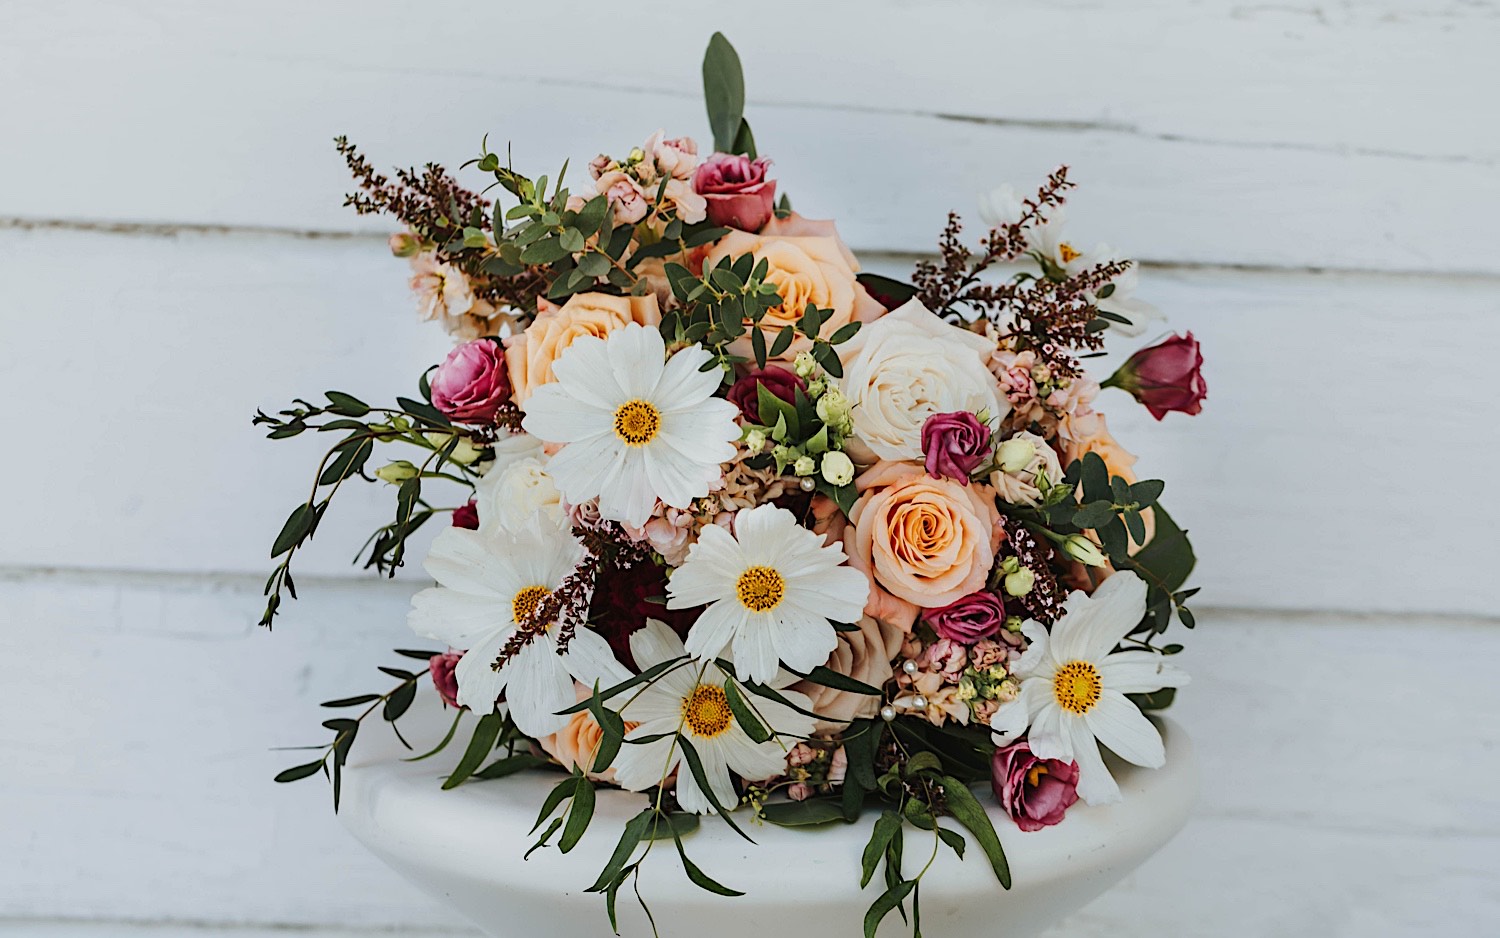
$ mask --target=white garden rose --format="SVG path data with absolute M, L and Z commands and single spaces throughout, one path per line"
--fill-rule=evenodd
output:
M 859 462 L 922 459 L 921 428 L 933 414 L 967 411 L 992 419 L 1002 417 L 1010 410 L 985 362 L 993 350 L 993 341 L 945 322 L 913 299 L 896 310 L 862 328 L 851 340 L 837 347 L 845 374 L 837 386 L 852 406 L 853 437 L 844 447 Z
M 498 527 L 513 531 L 519 530 L 536 510 L 543 509 L 561 525 L 562 509 L 557 490 L 544 469 L 546 458 L 541 441 L 529 434 L 520 433 L 502 437 L 493 447 L 494 458 L 485 468 L 485 474 L 475 485 L 475 499 L 481 527 L 487 529 Z

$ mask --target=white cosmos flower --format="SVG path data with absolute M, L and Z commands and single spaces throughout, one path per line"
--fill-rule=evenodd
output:
M 996 745 L 1007 745 L 1029 729 L 1030 749 L 1040 758 L 1077 762 L 1079 768 L 1078 795 L 1089 804 L 1120 801 L 1120 792 L 1098 749 L 1101 743 L 1125 761 L 1149 768 L 1161 767 L 1166 756 L 1159 731 L 1125 695 L 1187 685 L 1189 677 L 1156 652 L 1142 650 L 1112 651 L 1140 621 L 1145 611 L 1146 586 L 1134 572 L 1122 571 L 1110 576 L 1091 596 L 1076 590 L 1066 599 L 1063 615 L 1048 632 L 1039 622 L 1027 621 L 1021 629 L 1031 643 L 1014 669 L 1021 682 L 1020 695 L 997 710 L 990 721 Z
M 1125 337 L 1135 337 L 1145 333 L 1149 322 L 1166 319 L 1165 315 L 1154 305 L 1138 298 L 1134 294 L 1139 282 L 1139 265 L 1133 262 L 1126 271 L 1111 282 L 1114 288 L 1106 298 L 1092 297 L 1099 310 L 1117 315 L 1128 321 L 1123 323 L 1108 320 L 1110 330 Z M 1100 244 L 1089 253 L 1086 259 L 1086 267 L 1127 258 L 1109 245 Z
M 687 765 L 682 765 L 682 749 L 674 735 L 643 744 L 631 744 L 629 740 L 664 734 L 681 734 L 699 755 L 712 796 L 728 811 L 739 803 L 729 772 L 748 780 L 762 780 L 785 772 L 786 746 L 775 738 L 756 744 L 738 722 L 728 704 L 725 684 L 732 679 L 711 662 L 686 662 L 641 688 L 624 691 L 622 695 L 634 695 L 619 711 L 625 720 L 637 723 L 614 761 L 615 781 L 625 789 L 640 791 L 656 785 L 677 771 L 676 796 L 683 809 L 702 814 L 714 810 Z M 631 653 L 641 670 L 687 655 L 681 639 L 661 622 L 649 619 L 646 626 L 630 636 Z M 813 733 L 814 719 L 780 703 L 744 692 L 744 697 L 770 731 L 802 738 Z M 782 688 L 796 678 L 784 673 L 770 685 L 797 708 L 811 710 L 807 696 Z
M 589 336 L 577 338 L 552 366 L 556 381 L 539 387 L 527 401 L 523 429 L 546 441 L 567 444 L 546 467 L 569 504 L 582 504 L 598 496 L 601 517 L 640 528 L 649 518 L 658 498 L 670 507 L 686 508 L 722 478 L 722 463 L 734 457 L 739 434 L 736 405 L 714 395 L 723 377 L 720 369 L 699 370 L 712 356 L 700 346 L 685 347 L 664 363 L 665 345 L 657 329 L 633 324 L 612 331 L 606 339 Z
M 414 595 L 408 622 L 416 633 L 467 650 L 457 666 L 458 702 L 481 714 L 490 713 L 502 691 L 517 726 L 527 735 L 540 736 L 561 730 L 570 720 L 556 713 L 575 704 L 574 678 L 586 685 L 611 685 L 627 678 L 629 672 L 616 661 L 606 641 L 597 633 L 581 628 L 573 635 L 566 654 L 558 654 L 556 623 L 534 637 L 498 671 L 491 666 L 516 630 L 516 624 L 564 580 L 583 556 L 583 547 L 567 532 L 549 528 L 538 518 L 529 531 L 445 529 L 435 540 L 423 567 L 441 584 Z
M 830 622 L 856 622 L 862 614 L 870 586 L 865 574 L 845 564 L 846 557 L 840 545 L 825 546 L 823 537 L 801 526 L 792 512 L 768 503 L 736 513 L 733 536 L 718 525 L 705 525 L 687 558 L 668 580 L 668 609 L 685 609 L 708 604 L 689 631 L 685 648 L 696 659 L 713 659 L 729 649 L 729 658 L 741 679 L 764 682 L 776 677 L 779 660 L 792 670 L 804 672 L 824 663 L 837 644 L 837 633 Z

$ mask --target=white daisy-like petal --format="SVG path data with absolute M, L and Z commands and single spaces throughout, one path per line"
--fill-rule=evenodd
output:
M 616 383 L 627 399 L 653 396 L 664 370 L 665 344 L 660 332 L 655 328 L 637 326 L 614 331 L 606 341 L 606 352 L 611 373 Z
M 449 526 L 435 537 L 423 566 L 431 577 L 449 587 L 479 596 L 508 597 L 514 577 L 508 565 L 496 559 L 487 535 L 467 529 Z
M 506 668 L 508 678 L 506 699 L 516 725 L 529 735 L 540 736 L 556 732 L 567 726 L 572 717 L 558 716 L 558 712 L 574 705 L 577 699 L 573 678 L 553 642 L 546 636 L 539 636 L 520 650 Z
M 602 689 L 626 680 L 630 677 L 630 673 L 616 658 L 606 639 L 597 633 L 586 629 L 577 629 L 569 641 L 566 655 L 561 657 L 571 677 L 588 687 L 593 687 L 596 683 Z M 565 706 L 573 706 L 572 700 Z
M 1104 762 L 1093 734 L 1084 721 L 1078 719 L 1073 727 L 1073 758 L 1079 769 L 1077 792 L 1080 798 L 1090 805 L 1115 803 L 1121 800 L 1119 788 Z
M 1056 666 L 1055 662 L 1050 653 L 1051 643 L 1050 636 L 1043 625 L 1037 621 L 1028 619 L 1022 623 L 1021 632 L 1030 644 L 1013 667 L 1013 673 L 1019 677 L 1035 676 L 1050 679 Z
M 775 673 L 778 669 L 779 657 L 775 642 L 775 622 L 768 617 L 753 615 L 739 619 L 731 643 L 731 659 L 736 669 L 745 679 L 755 681 Z M 817 661 L 826 660 L 826 654 Z M 810 670 L 804 666 L 797 670 Z
M 488 714 L 493 710 L 496 702 L 505 688 L 509 676 L 504 670 L 497 672 L 491 666 L 510 637 L 511 629 L 492 632 L 467 650 L 455 667 L 455 678 L 458 684 L 457 702 L 479 714 Z
M 1105 686 L 1121 693 L 1149 693 L 1164 688 L 1186 686 L 1190 681 L 1189 675 L 1181 669 L 1169 663 L 1165 657 L 1157 652 L 1142 650 L 1128 650 L 1107 655 L 1098 665 Z
M 1074 624 L 1060 635 L 1054 630 L 1054 653 L 1061 662 L 1074 659 L 1097 661 L 1110 652 L 1141 620 L 1145 610 L 1146 585 L 1134 572 L 1125 571 L 1108 577 L 1085 601 L 1086 615 L 1074 618 Z M 1074 617 L 1070 596 L 1069 618 Z
M 531 399 L 540 403 L 524 421 L 529 434 L 557 443 L 573 443 L 610 433 L 615 410 L 571 397 L 561 384 L 553 381 L 534 390 Z
M 1039 758 L 1069 761 L 1073 759 L 1073 741 L 1070 734 L 1071 722 L 1075 717 L 1054 704 L 1044 703 L 1034 717 L 1028 735 L 1032 750 Z
M 565 395 L 583 404 L 602 409 L 611 414 L 618 401 L 629 398 L 615 379 L 611 368 L 605 339 L 594 336 L 581 336 L 570 343 L 564 354 L 553 361 L 553 376 Z M 526 408 L 528 415 L 531 411 L 529 399 Z
M 616 446 L 612 435 L 600 434 L 571 443 L 553 456 L 548 466 L 549 472 L 569 503 L 582 504 L 595 497 L 612 474 L 618 473 L 625 454 L 624 450 Z
M 714 602 L 706 608 L 691 627 L 685 645 L 687 653 L 696 659 L 711 659 L 720 656 L 741 631 L 744 618 L 734 606 L 724 602 Z
M 497 620 L 509 614 L 504 602 L 497 598 L 464 593 L 441 587 L 433 587 L 421 591 L 413 596 L 408 622 L 413 631 L 420 636 L 440 641 L 451 647 L 463 649 L 472 648 L 476 641 L 495 632 Z
M 1118 691 L 1110 690 L 1104 692 L 1098 705 L 1082 717 L 1095 737 L 1105 746 L 1125 761 L 1148 768 L 1157 768 L 1164 764 L 1165 754 L 1163 742 L 1158 729 L 1137 707 Z
M 701 371 L 702 367 L 713 357 L 707 350 L 697 346 L 692 346 L 684 349 L 667 361 L 658 380 L 655 392 L 663 402 L 663 410 L 668 413 L 676 413 L 691 408 L 694 402 L 714 394 L 722 380 L 721 373 L 716 369 Z
M 997 746 L 1009 745 L 1029 729 L 1031 718 L 1023 695 L 1002 704 L 992 716 L 989 725 L 993 732 L 993 739 Z

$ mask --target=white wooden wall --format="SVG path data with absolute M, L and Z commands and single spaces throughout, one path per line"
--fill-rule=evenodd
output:
M 1494 350 L 1500 339 L 1500 9 L 1492 0 L 1329 2 L 768 2 L 750 5 L 569 3 L 2 2 L 0 33 L 0 394 L 11 414 L 0 451 L 0 829 L 0 935 L 178 937 L 230 926 L 249 936 L 291 925 L 329 936 L 465 933 L 342 835 L 316 782 L 271 786 L 286 757 L 268 747 L 318 741 L 316 701 L 380 686 L 384 649 L 407 643 L 403 610 L 417 577 L 375 582 L 346 565 L 355 545 L 385 511 L 385 492 L 351 497 L 331 517 L 303 565 L 303 596 L 271 636 L 254 628 L 269 539 L 308 481 L 311 441 L 267 445 L 248 424 L 252 410 L 336 386 L 372 399 L 405 391 L 446 340 L 412 321 L 401 265 L 385 255 L 382 225 L 340 209 L 346 179 L 328 138 L 346 132 L 383 164 L 468 159 L 485 131 L 539 171 L 632 145 L 659 126 L 705 138 L 696 63 L 710 31 L 726 29 L 746 62 L 752 122 L 784 188 L 807 214 L 834 216 L 870 266 L 899 273 L 932 244 L 945 212 L 1001 180 L 1025 186 L 1066 160 L 1083 186 L 1070 210 L 1080 240 L 1116 242 L 1146 261 L 1141 291 L 1204 341 L 1211 398 L 1203 416 L 1155 422 L 1121 398 L 1110 418 L 1196 537 L 1203 605 L 1188 661 L 1199 679 L 1178 708 L 1203 752 L 1205 790 L 1195 823 L 1158 859 L 1068 924 L 1066 935 L 1368 936 L 1500 934 L 1500 735 L 1495 598 Z

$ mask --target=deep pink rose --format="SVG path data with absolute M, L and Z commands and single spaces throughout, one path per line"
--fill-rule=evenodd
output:
M 967 485 L 972 472 L 991 457 L 991 430 L 970 412 L 953 412 L 933 415 L 926 420 L 921 431 L 921 442 L 928 474 L 936 478 L 949 478 Z
M 462 422 L 479 423 L 491 421 L 499 408 L 512 394 L 502 344 L 489 339 L 479 339 L 455 347 L 435 372 L 431 381 L 432 405 L 451 419 Z
M 994 636 L 1001 631 L 1007 613 L 1000 597 L 991 592 L 982 590 L 967 595 L 947 606 L 928 610 L 924 613 L 924 619 L 941 638 L 971 646 L 982 639 Z
M 705 198 L 708 221 L 713 225 L 730 227 L 753 233 L 759 232 L 772 216 L 777 182 L 765 178 L 771 162 L 765 158 L 752 160 L 747 157 L 716 152 L 698 167 L 693 177 L 693 189 Z
M 1033 754 L 1027 741 L 1023 739 L 996 751 L 992 758 L 992 789 L 1001 806 L 1023 831 L 1034 831 L 1059 823 L 1068 808 L 1078 800 L 1076 789 L 1078 770 L 1076 763 L 1052 759 L 1042 760 Z
M 457 697 L 458 687 L 455 675 L 455 669 L 462 656 L 461 653 L 451 651 L 433 656 L 429 659 L 429 670 L 435 688 L 446 705 L 458 708 Z
M 728 392 L 727 399 L 739 407 L 746 419 L 754 423 L 760 424 L 758 387 L 763 385 L 774 396 L 794 406 L 796 389 L 806 389 L 806 383 L 792 371 L 773 365 L 768 365 L 765 369 L 753 370 L 737 381 Z
M 477 530 L 479 526 L 476 500 L 471 499 L 465 504 L 454 509 L 452 516 L 452 523 L 454 527 Z
M 1201 371 L 1203 360 L 1199 344 L 1189 331 L 1186 336 L 1174 335 L 1154 346 L 1137 351 L 1104 383 L 1103 387 L 1119 387 L 1136 397 L 1157 420 L 1162 420 L 1167 413 L 1176 411 L 1191 415 L 1200 414 L 1207 390 Z

